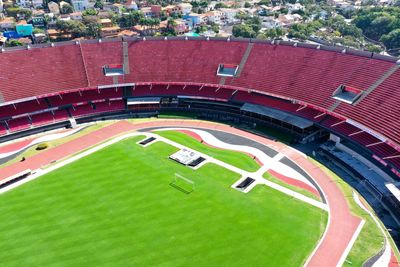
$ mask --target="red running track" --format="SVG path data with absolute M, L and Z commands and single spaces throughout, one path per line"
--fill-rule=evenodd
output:
M 345 196 L 328 175 L 302 155 L 282 144 L 226 125 L 200 121 L 176 120 L 158 120 L 156 121 L 133 124 L 126 121 L 120 121 L 112 125 L 108 126 L 36 155 L 23 162 L 19 162 L 2 168 L 0 174 L 0 180 L 1 180 L 28 169 L 34 170 L 47 165 L 56 160 L 60 160 L 89 147 L 93 146 L 122 133 L 139 129 L 154 127 L 193 127 L 218 130 L 227 132 L 252 139 L 263 144 L 272 146 L 275 149 L 283 153 L 300 166 L 312 176 L 321 188 L 324 193 L 330 208 L 330 212 L 329 221 L 326 232 L 321 242 L 309 261 L 308 266 L 323 266 L 327 267 L 332 266 L 336 266 L 350 241 L 355 231 L 361 220 L 350 213 L 350 210 L 345 198 L 351 196 Z

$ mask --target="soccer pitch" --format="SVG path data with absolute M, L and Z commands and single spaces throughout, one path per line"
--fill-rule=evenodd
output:
M 50 265 L 55 266 L 99 265 L 116 266 L 301 266 L 315 247 L 325 228 L 327 219 L 326 212 L 267 187 L 258 185 L 248 195 L 229 188 L 240 176 L 215 164 L 207 164 L 196 171 L 167 159 L 169 155 L 177 151 L 175 147 L 158 141 L 145 148 L 135 143 L 144 136 L 126 139 L 14 189 L 0 196 L 0 257 L 3 265 L 34 266 Z M 196 183 L 195 191 L 190 194 L 186 194 L 169 185 L 178 172 Z

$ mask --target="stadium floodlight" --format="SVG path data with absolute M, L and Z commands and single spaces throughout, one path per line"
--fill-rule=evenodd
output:
M 189 179 L 178 173 L 176 173 L 175 172 L 173 181 L 171 181 L 170 185 L 175 188 L 187 194 L 188 194 L 192 193 L 195 189 L 195 182 Z

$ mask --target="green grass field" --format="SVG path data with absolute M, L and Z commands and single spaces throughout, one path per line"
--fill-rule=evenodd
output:
M 265 186 L 257 186 L 248 194 L 240 193 L 229 186 L 239 178 L 238 174 L 209 163 L 195 171 L 169 160 L 168 156 L 178 149 L 159 141 L 145 148 L 135 144 L 142 137 L 136 137 L 117 143 L 1 195 L 0 200 L 0 257 L 3 266 L 152 266 L 301 266 L 317 243 L 326 225 L 327 213 L 314 207 L 298 201 Z M 190 194 L 186 194 L 169 185 L 176 171 L 195 182 L 195 191 Z M 236 162 L 242 158 L 231 158 Z

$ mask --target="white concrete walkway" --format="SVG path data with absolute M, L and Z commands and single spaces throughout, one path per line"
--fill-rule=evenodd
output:
M 248 172 L 227 163 L 218 160 L 207 155 L 170 140 L 162 137 L 153 133 L 149 133 L 159 140 L 181 149 L 185 148 L 194 151 L 199 154 L 207 160 L 207 162 L 211 162 L 237 173 L 241 175 L 241 178 L 232 185 L 234 189 L 241 181 L 247 177 L 250 177 L 257 180 L 242 192 L 248 192 L 258 184 L 266 185 L 285 194 L 319 208 L 329 211 L 328 205 L 282 186 L 263 178 L 263 174 L 285 155 L 279 154 L 272 158 L 268 156 L 260 150 L 252 147 L 228 144 L 216 138 L 211 134 L 201 130 L 186 128 L 164 128 L 160 131 L 169 129 L 172 130 L 187 130 L 192 131 L 197 134 L 207 143 L 220 148 L 233 150 L 248 153 L 256 156 L 263 164 L 261 168 L 255 172 Z M 279 164 L 289 172 L 291 171 L 296 172 L 288 166 L 284 164 Z M 305 177 L 304 179 L 308 181 Z

